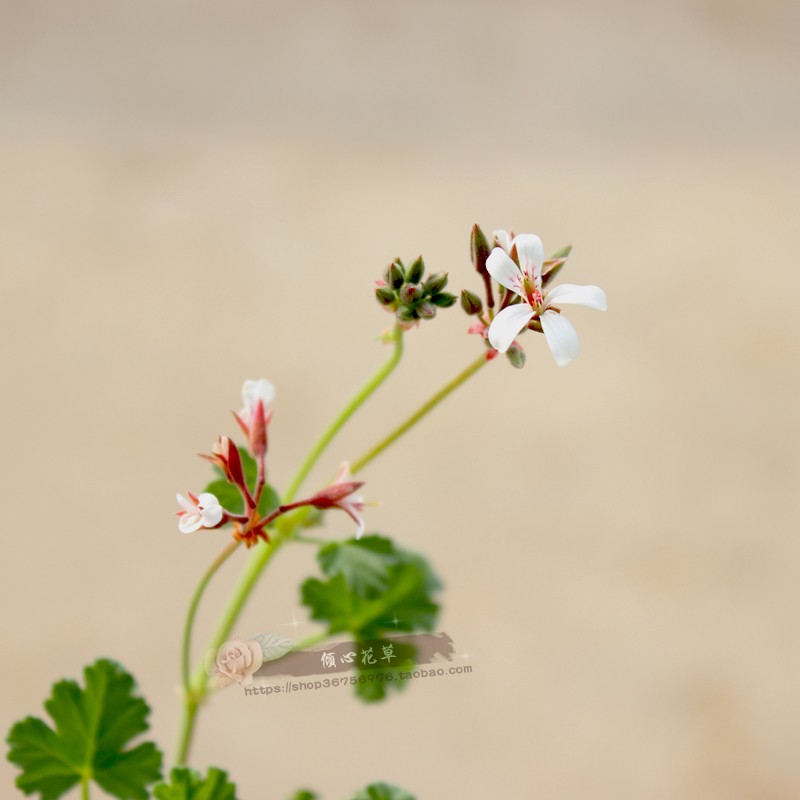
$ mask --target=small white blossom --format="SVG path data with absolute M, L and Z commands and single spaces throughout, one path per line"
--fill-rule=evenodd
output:
M 514 238 L 509 249 L 516 248 L 519 264 L 515 263 L 503 247 L 495 247 L 487 259 L 486 268 L 497 282 L 518 295 L 524 301 L 505 307 L 493 318 L 488 331 L 488 338 L 493 347 L 501 353 L 506 352 L 517 336 L 535 317 L 539 321 L 551 352 L 559 366 L 565 366 L 575 358 L 579 350 L 579 341 L 574 328 L 556 307 L 565 304 L 577 304 L 600 310 L 607 310 L 606 294 L 599 287 L 562 284 L 548 290 L 542 291 L 543 246 L 540 238 L 532 234 L 521 234 Z M 498 235 L 505 232 L 497 231 L 494 235 L 501 241 Z
M 243 407 L 239 414 L 240 419 L 248 426 L 252 423 L 254 414 L 256 409 L 260 399 L 265 409 L 273 403 L 275 399 L 276 393 L 275 387 L 272 383 L 265 379 L 254 380 L 249 379 L 244 382 L 242 389 L 242 393 Z
M 202 527 L 213 528 L 221 521 L 224 512 L 216 496 L 210 493 L 201 493 L 197 498 L 189 492 L 189 500 L 178 493 L 175 498 L 182 509 L 179 513 L 179 530 L 184 533 L 190 533 L 196 531 Z

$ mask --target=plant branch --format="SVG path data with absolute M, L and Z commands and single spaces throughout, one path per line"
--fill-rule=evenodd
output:
M 470 364 L 460 373 L 438 391 L 416 411 L 381 441 L 351 464 L 351 471 L 354 473 L 362 469 L 417 423 L 421 419 L 488 362 L 487 354 L 483 353 L 478 358 Z

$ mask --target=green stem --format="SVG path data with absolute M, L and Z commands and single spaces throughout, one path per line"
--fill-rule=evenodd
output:
M 488 362 L 486 354 L 482 354 L 460 373 L 437 392 L 415 412 L 375 446 L 351 464 L 351 471 L 354 473 L 362 469 L 411 428 L 430 411 Z
M 232 596 L 224 610 L 216 629 L 206 649 L 216 651 L 229 635 L 260 574 L 290 536 L 280 530 L 274 530 L 268 543 L 258 544 L 246 565 Z M 190 682 L 191 692 L 198 700 L 202 700 L 207 692 L 208 677 L 202 664 L 199 664 Z
M 192 733 L 193 721 L 198 709 L 198 702 L 192 691 L 190 673 L 191 636 L 197 609 L 203 594 L 212 577 L 227 559 L 238 547 L 239 541 L 231 541 L 211 564 L 202 577 L 192 597 L 186 619 L 183 636 L 181 666 L 184 695 L 184 721 L 181 729 L 177 752 L 176 764 L 180 766 L 185 764 Z
M 394 345 L 392 355 L 342 410 L 314 446 L 287 490 L 285 496 L 282 500 L 285 505 L 291 502 L 305 479 L 329 443 L 354 413 L 388 376 L 397 365 L 403 354 L 403 331 L 397 324 L 390 335 Z
M 208 644 L 210 650 L 217 650 L 230 633 L 259 577 L 281 546 L 289 539 L 303 515 L 304 509 L 300 509 L 297 513 L 288 515 L 276 526 L 270 542 L 258 546 L 249 560 Z M 403 354 L 403 333 L 400 325 L 395 325 L 390 340 L 394 346 L 391 355 L 337 416 L 316 443 L 296 474 L 283 498 L 284 505 L 291 502 L 329 443 L 355 412 L 379 387 L 397 366 Z M 178 764 L 185 764 L 190 746 L 198 708 L 208 691 L 208 677 L 201 663 L 193 675 L 189 675 L 188 649 L 194 615 L 201 596 L 210 579 L 229 553 L 218 563 L 212 564 L 198 587 L 193 598 L 184 635 L 184 661 L 183 672 L 185 691 L 185 704 L 178 749 Z
M 190 663 L 191 635 L 198 606 L 204 592 L 211 579 L 216 572 L 239 545 L 239 541 L 231 541 L 211 564 L 202 577 L 192 597 L 186 619 L 182 645 L 182 678 L 184 690 L 188 694 L 190 690 Z
M 197 713 L 199 707 L 199 703 L 193 695 L 187 695 L 184 706 L 183 717 L 177 751 L 176 758 L 176 766 L 185 766 L 187 761 L 188 754 L 194 730 L 194 723 Z
M 84 775 L 81 779 L 81 792 L 82 800 L 89 800 L 90 796 L 89 791 L 89 778 Z

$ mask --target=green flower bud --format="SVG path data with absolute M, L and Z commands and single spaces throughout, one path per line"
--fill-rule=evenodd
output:
M 481 314 L 483 306 L 481 299 L 473 293 L 464 289 L 461 293 L 461 304 L 464 311 L 469 315 Z
M 518 344 L 514 343 L 513 342 L 506 352 L 506 356 L 513 367 L 520 369 L 524 366 L 526 359 L 524 351 Z
M 400 289 L 399 296 L 402 302 L 407 305 L 411 305 L 422 296 L 421 288 L 417 285 L 407 284 Z
M 420 319 L 432 319 L 436 316 L 437 310 L 435 306 L 428 300 L 424 300 L 416 306 L 416 313 Z
M 387 286 L 382 286 L 375 289 L 375 294 L 379 303 L 384 306 L 388 306 L 395 302 L 396 298 L 395 292 Z
M 419 256 L 410 266 L 407 272 L 406 279 L 407 283 L 416 284 L 420 282 L 424 274 L 425 268 L 422 256 Z
M 573 245 L 569 244 L 552 254 L 548 260 L 566 259 L 570 255 Z
M 477 272 L 482 275 L 487 275 L 486 266 L 486 261 L 492 249 L 484 233 L 481 229 L 479 225 L 475 224 L 472 229 L 470 239 L 471 260 Z
M 447 284 L 448 280 L 448 273 L 433 273 L 423 284 L 423 289 L 425 294 L 429 296 L 436 294 L 442 291 Z
M 392 288 L 396 290 L 400 289 L 405 280 L 405 272 L 399 258 L 398 258 L 388 267 L 385 275 L 386 283 Z
M 446 308 L 455 304 L 457 300 L 456 296 L 447 292 L 443 292 L 432 296 L 430 299 L 435 306 L 442 308 Z
M 399 322 L 408 322 L 412 321 L 417 318 L 417 317 L 413 309 L 408 306 L 404 305 L 400 305 L 396 311 L 396 316 Z
M 542 286 L 544 287 L 554 279 L 565 263 L 572 249 L 572 245 L 568 245 L 556 252 L 547 260 L 543 263 L 542 278 Z

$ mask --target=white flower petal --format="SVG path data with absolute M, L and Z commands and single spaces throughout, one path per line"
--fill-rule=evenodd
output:
M 365 531 L 365 525 L 364 521 L 360 517 L 358 527 L 355 533 L 355 539 L 358 540 L 362 537 Z
M 516 248 L 518 258 L 521 269 L 529 275 L 534 278 L 537 288 L 540 288 L 541 275 L 544 258 L 544 253 L 543 244 L 539 236 L 532 234 L 520 234 L 513 239 L 513 243 Z
M 183 533 L 191 533 L 197 531 L 202 525 L 202 518 L 199 512 L 195 511 L 194 513 L 186 513 L 179 518 L 179 530 Z
M 493 249 L 488 258 L 487 257 L 486 268 L 489 273 L 499 284 L 523 297 L 522 286 L 522 274 L 519 267 L 516 264 L 503 249 L 498 247 Z
M 220 506 L 219 500 L 214 494 L 205 492 L 200 494 L 198 498 L 198 504 L 201 509 L 207 509 Z
M 338 473 L 333 483 L 335 485 L 351 481 L 352 477 L 350 469 L 349 462 L 342 462 Z
M 492 321 L 488 331 L 488 339 L 492 346 L 501 353 L 505 353 L 516 337 L 525 327 L 535 313 L 527 303 L 520 303 L 507 307 L 499 312 Z
M 559 366 L 566 366 L 579 354 L 579 342 L 577 334 L 573 326 L 563 315 L 548 309 L 540 318 L 544 334 L 551 352 Z
M 607 303 L 606 296 L 603 290 L 596 286 L 590 285 L 583 286 L 568 284 L 562 284 L 547 292 L 545 299 L 546 305 L 576 304 L 603 311 L 607 310 Z
M 208 508 L 204 508 L 201 512 L 202 518 L 202 525 L 208 528 L 212 528 L 221 521 L 223 514 L 223 510 L 219 504 Z
M 265 408 L 273 403 L 276 395 L 275 386 L 265 379 L 254 380 L 249 379 L 244 382 L 242 389 L 242 398 L 245 412 L 250 412 L 254 411 L 259 399 L 263 402 Z
M 508 232 L 504 230 L 493 230 L 493 236 L 498 246 L 502 248 L 507 253 L 511 252 L 512 238 Z
M 189 513 L 197 513 L 197 506 L 192 502 L 188 499 L 179 494 L 176 494 L 176 499 L 181 508 L 185 511 Z
M 342 510 L 346 512 L 357 525 L 357 529 L 355 535 L 355 539 L 360 539 L 365 530 L 365 523 L 359 512 L 360 512 L 361 508 L 357 506 L 352 502 L 344 502 L 338 505 Z

